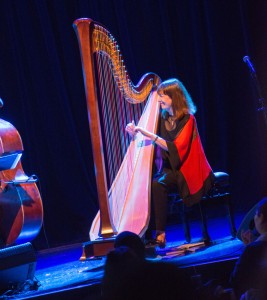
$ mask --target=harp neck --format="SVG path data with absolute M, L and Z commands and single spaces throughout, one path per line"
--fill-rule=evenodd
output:
M 91 46 L 91 53 L 100 53 L 107 56 L 110 60 L 112 71 L 118 87 L 126 100 L 132 103 L 140 103 L 146 100 L 151 92 L 161 81 L 160 77 L 154 73 L 148 73 L 144 75 L 136 85 L 134 85 L 130 78 L 129 74 L 124 63 L 124 60 L 117 42 L 110 32 L 103 26 L 98 23 L 93 21 L 90 19 L 83 18 L 85 19 L 79 19 L 74 22 L 74 26 L 75 30 L 79 32 L 81 40 L 83 39 L 85 34 L 90 36 Z M 87 27 L 87 31 L 83 29 Z

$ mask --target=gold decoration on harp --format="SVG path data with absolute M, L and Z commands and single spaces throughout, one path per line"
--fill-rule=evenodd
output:
M 152 77 L 148 80 L 141 86 L 134 86 L 127 72 L 122 55 L 121 55 L 119 47 L 115 39 L 106 29 L 99 25 L 95 25 L 93 33 L 93 46 L 94 52 L 103 52 L 108 55 L 111 61 L 114 77 L 117 83 L 118 87 L 124 96 L 127 101 L 131 103 L 140 103 L 146 100 L 151 91 L 153 87 L 155 78 Z

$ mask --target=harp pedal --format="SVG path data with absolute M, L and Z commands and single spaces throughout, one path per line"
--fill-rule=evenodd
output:
M 92 257 L 105 256 L 109 253 L 108 252 L 114 249 L 115 235 L 114 237 L 96 240 L 83 243 L 82 248 L 82 256 L 80 257 L 80 261 L 83 261 L 92 258 Z

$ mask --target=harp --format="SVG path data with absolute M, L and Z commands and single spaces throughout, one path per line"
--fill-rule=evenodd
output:
M 78 40 L 83 74 L 92 147 L 95 171 L 99 210 L 92 223 L 89 235 L 91 241 L 84 245 L 84 252 L 82 258 L 103 254 L 110 246 L 102 247 L 105 242 L 109 243 L 119 233 L 126 230 L 134 232 L 142 237 L 148 226 L 150 211 L 150 189 L 154 150 L 151 142 L 139 133 L 132 139 L 125 131 L 126 125 L 133 120 L 139 125 L 155 133 L 158 125 L 159 106 L 155 89 L 161 80 L 158 75 L 151 73 L 145 74 L 135 86 L 132 82 L 128 73 L 118 44 L 110 32 L 102 25 L 87 18 L 82 18 L 74 21 L 73 26 Z M 95 246 L 101 244 L 99 252 Z M 92 252 L 89 245 L 93 245 Z

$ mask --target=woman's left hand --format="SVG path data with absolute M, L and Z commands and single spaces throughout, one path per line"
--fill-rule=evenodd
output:
M 132 137 L 135 136 L 136 132 L 135 129 L 136 127 L 134 121 L 131 121 L 133 122 L 127 124 L 126 127 L 126 129 L 125 129 Z
M 155 139 L 156 135 L 146 130 L 142 127 L 138 126 L 135 126 L 135 124 L 133 120 L 132 123 L 127 124 L 126 129 L 126 130 L 132 137 L 136 135 L 139 131 L 143 136 L 150 138 L 148 139 Z

